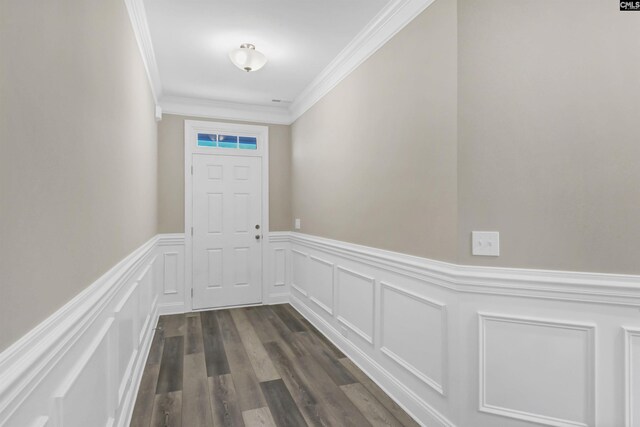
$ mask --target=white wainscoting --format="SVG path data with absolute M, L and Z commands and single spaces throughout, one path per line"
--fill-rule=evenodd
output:
M 63 307 L 6 350 L 0 354 L 0 427 L 61 427 L 128 426 L 148 351 L 159 315 L 191 311 L 190 293 L 185 287 L 184 234 L 163 234 L 155 237 L 137 249 Z M 268 240 L 264 268 L 268 269 L 269 282 L 263 285 L 265 304 L 289 302 L 290 249 L 289 236 L 276 234 Z
M 420 423 L 427 426 L 493 427 L 558 426 L 640 427 L 640 277 L 636 276 L 459 266 L 297 233 L 277 233 L 278 243 L 288 240 L 291 263 L 289 269 L 292 305 L 339 347 Z
M 36 426 L 49 427 L 128 426 L 143 369 L 159 313 L 174 311 L 183 278 L 183 235 L 160 235 L 153 238 L 129 255 L 59 310 L 10 347 L 0 354 L 0 426 L 13 427 Z
M 290 303 L 340 348 L 407 411 L 425 426 L 495 427 L 558 426 L 640 427 L 640 277 L 632 276 L 459 266 L 296 233 L 270 233 L 264 264 L 270 280 L 264 286 L 263 303 Z M 158 315 L 190 311 L 190 294 L 184 287 L 184 235 L 158 235 L 139 248 L 40 325 L 0 355 L 0 427 L 125 426 L 129 423 L 142 371 Z

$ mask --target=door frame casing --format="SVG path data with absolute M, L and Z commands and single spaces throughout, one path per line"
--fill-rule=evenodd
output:
M 213 308 L 194 309 L 192 296 L 193 284 L 193 238 L 191 231 L 193 224 L 193 177 L 191 169 L 193 165 L 193 155 L 198 154 L 224 156 L 245 156 L 261 158 L 261 222 L 261 231 L 262 237 L 260 242 L 261 248 L 261 304 L 266 300 L 267 286 L 269 274 L 268 267 L 268 248 L 265 241 L 269 234 L 269 128 L 265 125 L 254 125 L 192 120 L 184 120 L 184 195 L 185 203 L 184 207 L 185 237 L 185 302 L 185 312 L 208 310 Z M 258 137 L 258 150 L 237 150 L 225 148 L 197 147 L 197 136 L 198 132 L 205 133 L 223 133 L 249 135 Z

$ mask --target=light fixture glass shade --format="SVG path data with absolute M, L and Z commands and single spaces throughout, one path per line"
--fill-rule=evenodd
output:
M 261 68 L 266 64 L 267 60 L 266 56 L 260 52 L 256 50 L 254 45 L 250 44 L 242 44 L 239 49 L 235 49 L 229 53 L 229 57 L 232 63 L 242 70 L 249 72 L 251 71 L 255 71 Z

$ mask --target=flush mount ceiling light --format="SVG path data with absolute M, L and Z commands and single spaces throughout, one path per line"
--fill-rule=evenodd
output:
M 256 50 L 254 45 L 246 43 L 240 46 L 240 48 L 232 50 L 229 54 L 229 57 L 232 63 L 238 67 L 238 68 L 247 72 L 259 70 L 261 68 L 266 64 L 267 60 L 266 56 L 262 53 Z

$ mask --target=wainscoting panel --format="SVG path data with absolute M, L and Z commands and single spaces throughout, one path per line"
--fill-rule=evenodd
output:
M 321 258 L 310 256 L 309 268 L 310 272 L 309 289 L 309 296 L 311 300 L 329 315 L 333 315 L 334 297 L 334 264 Z
M 479 393 L 480 411 L 552 426 L 570 425 L 581 426 L 595 424 L 595 325 L 561 322 L 555 319 L 536 319 L 504 316 L 479 313 Z
M 268 237 L 265 241 L 266 254 L 268 274 L 269 280 L 264 286 L 263 301 L 266 304 L 272 304 L 285 303 L 289 301 L 290 285 L 289 281 L 290 273 L 290 248 L 288 234 L 281 235 L 281 233 L 270 233 Z
M 176 294 L 178 293 L 179 281 L 179 275 L 180 271 L 178 263 L 179 263 L 179 252 L 168 252 L 163 254 L 164 259 L 164 263 L 163 290 L 165 295 Z
M 113 425 L 113 410 L 111 397 L 112 389 L 112 367 L 113 330 L 114 318 L 109 318 L 101 328 L 91 344 L 81 356 L 73 370 L 66 377 L 59 388 L 54 394 L 54 402 L 56 425 L 68 427 L 99 426 L 108 426 Z
M 151 305 L 156 296 L 151 294 L 153 290 L 152 285 L 152 264 L 148 264 L 140 273 L 136 283 L 139 289 L 140 298 L 139 299 L 139 311 L 138 309 L 139 317 L 139 340 L 142 344 L 145 334 L 145 330 L 147 330 L 152 319 Z
M 445 395 L 445 379 L 447 374 L 448 352 L 447 312 L 444 304 L 424 297 L 401 288 L 395 285 L 381 281 L 381 288 L 382 298 L 380 315 L 381 319 L 381 351 L 387 356 L 441 394 Z
M 286 249 L 282 248 L 275 248 L 273 254 L 274 252 L 274 287 L 286 286 Z
M 289 233 L 290 248 L 293 258 L 293 283 L 303 292 L 292 291 L 291 304 L 335 344 L 421 424 L 427 426 L 493 427 L 553 426 L 592 427 L 640 427 L 640 292 L 640 277 L 632 276 L 460 266 L 297 233 Z M 335 289 L 333 308 L 325 303 L 331 301 L 329 289 Z
M 165 300 L 176 295 L 164 295 L 165 272 L 173 274 L 173 266 L 183 267 L 183 236 L 161 235 L 153 238 L 124 259 L 59 310 L 10 347 L 0 354 L 0 426 L 7 427 L 42 426 L 53 427 L 128 426 L 144 365 L 160 309 L 174 310 L 174 300 Z M 168 269 L 163 263 L 166 259 L 173 260 Z M 164 253 L 178 254 L 177 261 Z M 178 271 L 178 282 L 184 272 Z
M 191 306 L 190 295 L 185 288 L 185 259 L 184 234 L 163 234 L 157 245 L 158 249 L 157 273 L 160 280 L 155 281 L 159 287 L 156 293 L 160 299 L 160 314 L 169 314 L 182 313 L 189 310 Z
M 306 288 L 309 277 L 307 268 L 308 262 L 308 255 L 305 253 L 298 250 L 291 250 L 292 264 L 292 275 L 291 288 L 304 296 L 308 295 Z
M 119 352 L 116 355 L 116 363 L 117 365 L 115 377 L 119 385 L 117 395 L 117 406 L 121 405 L 126 392 L 130 384 L 132 374 L 138 354 L 139 342 L 137 338 L 140 334 L 138 314 L 139 296 L 139 288 L 138 283 L 134 283 L 129 290 L 117 305 L 114 311 L 118 330 L 117 336 Z
M 355 271 L 339 266 L 337 269 L 337 302 L 336 309 L 338 321 L 373 346 L 375 321 L 374 317 L 375 303 L 375 279 Z

